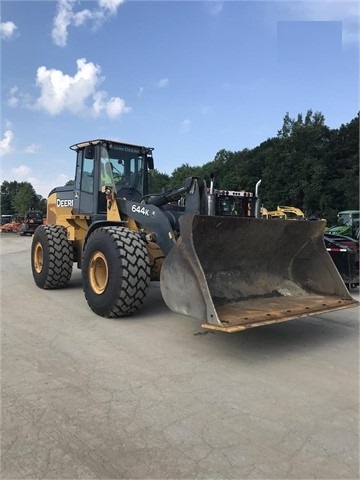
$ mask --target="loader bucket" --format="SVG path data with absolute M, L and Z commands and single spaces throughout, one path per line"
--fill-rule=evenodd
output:
M 352 298 L 325 247 L 323 237 L 326 221 L 274 220 L 247 218 L 206 216 L 187 214 L 180 217 L 180 238 L 165 258 L 160 277 L 160 287 L 165 302 L 172 311 L 201 320 L 203 328 L 234 332 L 269 324 L 356 306 L 358 302 Z

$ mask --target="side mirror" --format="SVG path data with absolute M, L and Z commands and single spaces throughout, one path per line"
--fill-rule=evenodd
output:
M 148 156 L 147 159 L 147 165 L 149 170 L 153 170 L 154 168 L 154 161 L 152 156 Z
M 95 150 L 93 145 L 89 145 L 85 147 L 84 151 L 84 155 L 86 159 L 94 159 L 94 156 Z

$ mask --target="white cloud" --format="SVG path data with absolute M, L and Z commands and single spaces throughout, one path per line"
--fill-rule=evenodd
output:
M 50 179 L 48 174 L 45 178 L 30 178 L 26 179 L 31 183 L 35 190 L 37 194 L 41 195 L 43 198 L 47 198 L 51 190 L 56 187 L 65 185 L 69 179 L 73 179 L 64 174 L 56 174 L 55 179 Z
M 8 130 L 12 129 L 13 125 L 14 124 L 10 121 L 5 119 L 4 121 L 5 127 Z
M 126 106 L 124 100 L 118 97 L 112 97 L 106 104 L 104 108 L 107 114 L 110 118 L 115 118 L 118 116 L 123 113 L 127 113 L 131 111 L 131 108 Z
M 13 150 L 13 144 L 12 146 L 14 136 L 13 132 L 10 130 L 6 130 L 3 137 L 0 141 L 0 155 L 5 155 L 10 154 Z
M 158 81 L 157 85 L 159 88 L 164 88 L 168 86 L 169 80 L 166 78 L 164 78 Z
M 0 37 L 3 39 L 8 39 L 14 36 L 16 32 L 17 28 L 17 27 L 12 21 L 8 21 L 6 22 L 1 22 L 0 25 Z
M 60 0 L 58 3 L 58 11 L 57 15 L 54 19 L 53 23 L 52 38 L 55 44 L 59 46 L 65 46 L 67 41 L 67 27 L 71 24 L 72 18 L 72 2 L 65 0 Z
M 184 133 L 189 131 L 191 126 L 191 121 L 190 119 L 186 119 L 181 123 L 180 130 L 180 131 Z
M 68 0 L 59 0 L 58 2 L 57 13 L 53 21 L 52 38 L 55 44 L 61 47 L 67 46 L 68 29 L 71 25 L 77 27 L 90 22 L 95 29 L 110 17 L 116 14 L 118 8 L 125 0 L 98 0 L 98 8 L 75 11 L 74 12 L 75 2 Z
M 358 44 L 360 39 L 359 34 L 359 28 L 360 8 L 358 2 L 350 1 L 325 0 L 323 1 L 283 2 L 281 4 L 289 14 L 295 14 L 293 20 L 324 21 L 342 21 L 343 43 L 348 44 L 354 43 Z
M 8 172 L 4 175 L 5 172 L 2 172 L 2 178 L 6 179 L 9 181 L 25 182 L 29 182 L 33 187 L 36 193 L 44 198 L 47 198 L 51 190 L 56 187 L 65 185 L 71 178 L 64 174 L 54 174 L 53 178 L 50 177 L 48 173 L 42 177 L 33 175 L 34 173 L 30 167 L 25 165 L 21 165 L 15 168 Z
M 19 99 L 17 96 L 18 91 L 18 87 L 16 86 L 15 86 L 10 89 L 10 96 L 8 100 L 8 105 L 11 107 L 15 108 L 17 107 L 19 103 Z
M 11 108 L 15 108 L 21 105 L 26 106 L 31 103 L 31 96 L 25 93 L 21 92 L 19 88 L 15 86 L 10 89 L 9 96 L 7 103 Z
M 8 102 L 8 106 L 12 108 L 16 108 L 19 104 L 19 99 L 14 96 L 13 96 L 9 98 Z
M 41 145 L 33 143 L 25 147 L 24 152 L 25 153 L 31 154 L 38 153 L 41 149 Z
M 138 91 L 137 96 L 139 98 L 142 96 L 144 89 L 143 87 L 140 87 Z
M 106 9 L 110 11 L 112 13 L 116 13 L 117 10 L 119 6 L 123 3 L 124 3 L 124 0 L 98 0 L 99 5 L 101 9 Z
M 52 115 L 56 115 L 67 110 L 76 115 L 81 116 L 86 114 L 96 117 L 103 113 L 113 119 L 123 113 L 128 113 L 131 109 L 125 105 L 125 101 L 118 97 L 112 97 L 108 100 L 108 94 L 104 91 L 97 91 L 97 87 L 105 78 L 100 76 L 101 72 L 101 67 L 83 58 L 77 60 L 77 71 L 73 77 L 56 69 L 48 69 L 44 66 L 38 67 L 36 83 L 42 91 L 35 104 L 35 108 L 43 110 Z
M 25 165 L 21 165 L 17 167 L 12 169 L 11 172 L 19 179 L 28 177 L 31 172 L 31 168 Z
M 100 115 L 103 111 L 111 118 L 115 118 L 121 114 L 130 112 L 131 108 L 126 106 L 124 100 L 118 97 L 112 97 L 109 101 L 106 100 L 107 96 L 106 92 L 100 91 L 94 95 L 94 102 L 92 107 L 93 115 L 96 116 Z

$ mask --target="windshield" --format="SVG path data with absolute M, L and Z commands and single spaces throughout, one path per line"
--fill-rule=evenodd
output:
M 125 187 L 128 187 L 142 191 L 142 184 L 141 180 L 144 167 L 144 159 L 143 154 L 140 148 L 122 145 L 111 144 L 108 149 L 103 146 L 101 148 L 101 181 L 102 185 L 115 185 L 117 191 L 118 191 Z
M 341 225 L 348 225 L 346 226 L 357 225 L 359 222 L 359 213 L 355 212 L 351 213 L 339 213 L 338 216 L 338 224 Z

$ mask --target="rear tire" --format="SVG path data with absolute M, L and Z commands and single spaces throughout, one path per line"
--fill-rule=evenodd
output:
M 98 228 L 91 234 L 85 246 L 82 265 L 83 288 L 88 305 L 98 315 L 105 317 L 121 317 L 129 315 L 141 307 L 146 296 L 150 280 L 150 269 L 148 255 L 145 243 L 137 233 L 125 227 L 110 226 Z
M 67 238 L 67 231 L 64 227 L 55 225 L 41 225 L 35 230 L 32 241 L 31 254 L 31 260 L 33 277 L 36 284 L 39 288 L 46 289 L 53 289 L 68 287 L 71 278 L 73 263 L 73 247 Z

